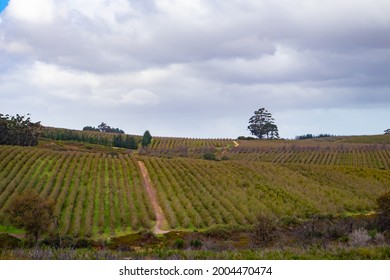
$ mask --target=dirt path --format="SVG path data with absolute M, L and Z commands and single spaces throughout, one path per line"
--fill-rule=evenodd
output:
M 143 177 L 146 189 L 153 207 L 156 217 L 156 224 L 153 231 L 156 234 L 161 234 L 166 233 L 169 231 L 161 230 L 162 226 L 166 220 L 164 215 L 158 203 L 156 192 L 155 188 L 152 185 L 147 169 L 145 165 L 142 161 L 138 161 L 139 166 Z

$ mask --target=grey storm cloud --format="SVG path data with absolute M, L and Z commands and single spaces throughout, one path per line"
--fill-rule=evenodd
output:
M 345 134 L 357 133 L 328 120 L 321 125 L 299 124 L 285 116 L 290 113 L 301 117 L 302 121 L 312 118 L 318 123 L 329 114 L 329 110 L 337 110 L 337 118 L 349 114 L 359 118 L 356 110 L 377 110 L 390 117 L 390 79 L 390 4 L 387 0 L 323 1 L 301 0 L 292 2 L 284 0 L 265 1 L 251 0 L 238 1 L 174 0 L 143 1 L 137 0 L 82 0 L 12 0 L 0 16 L 0 110 L 9 113 L 29 112 L 49 125 L 77 128 L 104 120 L 125 129 L 128 133 L 142 133 L 146 128 L 157 134 L 200 137 L 235 137 L 239 134 L 247 134 L 246 124 L 251 113 L 259 107 L 265 107 L 280 117 L 281 136 L 292 137 L 298 133 L 326 132 Z M 383 120 L 360 133 L 379 133 L 387 128 Z M 129 124 L 127 119 L 138 120 Z M 373 119 L 377 116 L 370 111 Z

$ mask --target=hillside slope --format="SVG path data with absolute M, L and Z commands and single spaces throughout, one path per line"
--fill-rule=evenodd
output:
M 293 150 L 277 149 L 269 153 L 273 155 L 273 160 L 265 160 L 259 156 L 257 151 L 241 153 L 236 151 L 231 160 L 221 161 L 210 161 L 187 158 L 176 158 L 170 159 L 136 155 L 118 152 L 72 151 L 55 151 L 47 148 L 0 146 L 0 214 L 16 194 L 28 188 L 36 189 L 42 196 L 52 199 L 55 203 L 55 214 L 59 217 L 61 234 L 89 237 L 103 235 L 107 236 L 118 235 L 144 228 L 152 229 L 157 218 L 145 188 L 138 161 L 144 162 L 153 185 L 157 191 L 158 202 L 169 225 L 165 229 L 184 229 L 205 228 L 218 224 L 233 224 L 248 225 L 254 222 L 258 213 L 273 217 L 293 216 L 305 218 L 315 214 L 331 214 L 360 213 L 374 210 L 376 197 L 390 188 L 390 179 L 389 164 L 381 166 L 377 164 L 366 165 L 352 159 L 344 163 L 340 160 L 328 161 L 327 165 L 316 164 L 317 160 L 307 158 L 321 158 L 315 153 L 324 153 L 323 157 L 329 158 L 335 152 L 331 150 L 299 152 Z M 373 151 L 369 150 L 367 156 L 373 163 L 388 158 L 389 152 L 386 148 Z M 286 160 L 294 155 L 302 157 L 304 153 L 306 160 L 296 161 Z M 362 153 L 351 148 L 351 152 L 361 157 Z M 341 155 L 349 155 L 341 150 Z

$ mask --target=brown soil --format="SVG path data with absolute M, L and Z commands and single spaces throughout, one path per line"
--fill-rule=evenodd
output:
M 156 224 L 153 231 L 156 234 L 161 234 L 166 233 L 169 231 L 161 230 L 162 226 L 166 220 L 161 208 L 158 203 L 156 192 L 155 188 L 153 187 L 147 170 L 145 165 L 142 161 L 138 161 L 139 166 L 143 177 L 146 189 L 153 207 L 156 217 Z

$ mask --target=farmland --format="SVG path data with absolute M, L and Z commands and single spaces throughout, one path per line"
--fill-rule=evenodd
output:
M 58 229 L 62 235 L 81 237 L 117 236 L 145 229 L 152 229 L 156 221 L 156 215 L 146 189 L 138 162 L 143 162 L 147 169 L 164 217 L 163 226 L 165 230 L 202 230 L 218 225 L 232 225 L 249 226 L 254 224 L 259 214 L 276 219 L 288 217 L 306 219 L 316 215 L 345 215 L 365 213 L 375 210 L 375 199 L 390 188 L 390 150 L 387 143 L 376 144 L 363 142 L 347 143 L 343 140 L 325 142 L 313 141 L 238 141 L 238 147 L 232 139 L 208 139 L 156 138 L 147 150 L 129 153 L 123 149 L 100 148 L 91 144 L 85 148 L 78 144 L 70 142 L 65 144 L 59 141 L 47 142 L 37 148 L 9 146 L 0 146 L 0 214 L 17 194 L 28 188 L 34 189 L 44 197 L 54 201 L 54 210 L 59 224 Z M 203 153 L 211 151 L 226 159 L 221 161 L 202 160 Z
M 45 149 L 10 147 L 0 147 L 1 167 L 0 171 L 1 181 L 0 188 L 1 192 L 0 199 L 1 211 L 5 208 L 13 197 L 25 189 L 32 188 L 36 190 L 43 196 L 55 202 L 55 214 L 59 220 L 59 226 L 61 233 L 78 236 L 113 235 L 132 230 L 136 230 L 142 227 L 149 228 L 154 217 L 154 213 L 143 186 L 135 158 L 118 155 L 72 152 L 58 152 Z

